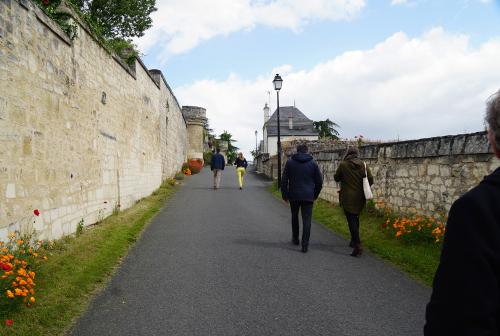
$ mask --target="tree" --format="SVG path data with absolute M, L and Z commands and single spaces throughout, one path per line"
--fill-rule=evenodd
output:
M 152 26 L 152 20 L 150 16 L 156 9 L 155 4 L 156 0 L 71 0 L 71 2 L 79 8 L 90 25 L 103 37 L 109 40 L 120 39 L 128 41 L 133 37 L 139 37 L 143 36 L 145 31 Z
M 232 139 L 232 135 L 226 131 L 224 131 L 220 136 L 220 140 L 225 141 L 227 141 L 228 145 L 228 149 L 227 153 L 228 163 L 232 163 L 236 160 L 238 147 L 233 146 L 232 143 L 237 141 Z
M 325 138 L 338 140 L 340 134 L 337 130 L 336 128 L 340 128 L 340 126 L 327 118 L 326 120 L 322 121 L 313 122 L 314 127 L 319 133 L 320 138 Z

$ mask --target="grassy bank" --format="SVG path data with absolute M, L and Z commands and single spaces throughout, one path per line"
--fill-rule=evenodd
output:
M 365 250 L 367 249 L 376 255 L 390 262 L 414 278 L 428 286 L 432 285 L 432 280 L 439 262 L 440 250 L 440 244 L 430 243 L 414 243 L 414 244 L 403 242 L 381 229 L 382 225 L 386 222 L 386 218 L 380 217 L 375 215 L 371 215 L 364 211 L 360 219 L 360 234 Z M 350 239 L 349 231 L 345 217 L 342 208 L 337 205 L 321 200 L 320 200 L 315 203 L 313 214 L 313 219 L 346 239 Z M 275 196 L 281 198 L 280 194 L 275 187 L 271 187 L 271 190 Z
M 166 200 L 174 193 L 175 188 L 165 183 L 151 196 L 140 201 L 131 208 L 107 218 L 100 224 L 84 230 L 78 237 L 67 237 L 55 242 L 47 261 L 37 275 L 37 291 L 38 295 L 36 304 L 30 308 L 24 308 L 8 317 L 14 321 L 13 326 L 8 327 L 1 320 L 0 335 L 64 335 L 74 319 L 80 315 L 86 308 L 93 294 L 104 286 L 123 256 L 127 254 L 130 245 L 134 243 L 140 235 L 143 229 L 161 208 Z

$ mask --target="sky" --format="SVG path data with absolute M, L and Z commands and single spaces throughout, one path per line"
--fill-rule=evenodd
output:
M 340 125 L 341 138 L 351 139 L 362 134 L 366 139 L 387 141 L 412 139 L 480 131 L 484 130 L 485 101 L 500 88 L 500 0 L 203 0 L 157 0 L 157 10 L 153 15 L 153 26 L 136 42 L 149 69 L 161 69 L 181 104 L 206 107 L 210 126 L 217 135 L 227 129 L 247 157 L 255 146 L 255 130 L 258 130 L 258 141 L 262 140 L 263 110 L 265 102 L 270 103 L 271 111 L 276 110 L 276 94 L 271 83 L 277 72 L 283 77 L 283 87 L 280 93 L 280 106 L 294 105 L 314 121 L 329 119 Z

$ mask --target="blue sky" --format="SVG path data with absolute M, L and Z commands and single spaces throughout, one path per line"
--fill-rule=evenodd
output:
M 500 82 L 490 72 L 498 74 L 499 66 L 493 56 L 497 50 L 500 61 L 500 6 L 498 1 L 464 0 L 451 1 L 429 0 L 266 0 L 215 0 L 208 5 L 202 0 L 158 0 L 153 27 L 138 43 L 145 55 L 144 60 L 148 67 L 161 69 L 183 105 L 200 105 L 205 107 L 212 126 L 218 133 L 228 129 L 240 141 L 242 149 L 247 153 L 255 144 L 254 129 L 261 130 L 263 103 L 268 99 L 266 91 L 271 90 L 274 71 L 280 71 L 284 77 L 283 104 L 292 104 L 295 99 L 299 108 L 313 120 L 334 119 L 341 125 L 341 134 L 347 138 L 360 134 L 373 139 L 415 138 L 481 130 L 485 98 L 500 87 Z M 425 121 L 435 117 L 439 124 L 429 128 Z M 404 99 L 427 102 L 405 106 Z M 400 120 L 395 127 L 385 127 L 389 120 Z M 358 123 L 352 114 L 358 115 L 364 122 Z M 415 123 L 421 123 L 420 130 L 415 131 Z M 273 91 L 271 101 L 273 106 L 275 95 Z M 448 111 L 443 118 L 443 108 Z M 463 103 L 456 102 L 458 96 Z

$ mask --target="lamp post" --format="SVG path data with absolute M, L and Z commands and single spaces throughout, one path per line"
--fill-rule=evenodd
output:
M 259 131 L 255 130 L 255 137 L 256 141 L 255 150 L 255 155 L 257 156 L 258 147 L 257 144 L 257 138 L 258 132 Z
M 279 96 L 279 91 L 281 90 L 283 81 L 280 75 L 278 74 L 277 73 L 273 81 L 274 87 L 277 93 L 277 144 L 278 166 L 278 189 L 282 188 L 281 187 L 281 151 L 280 130 L 280 117 Z

